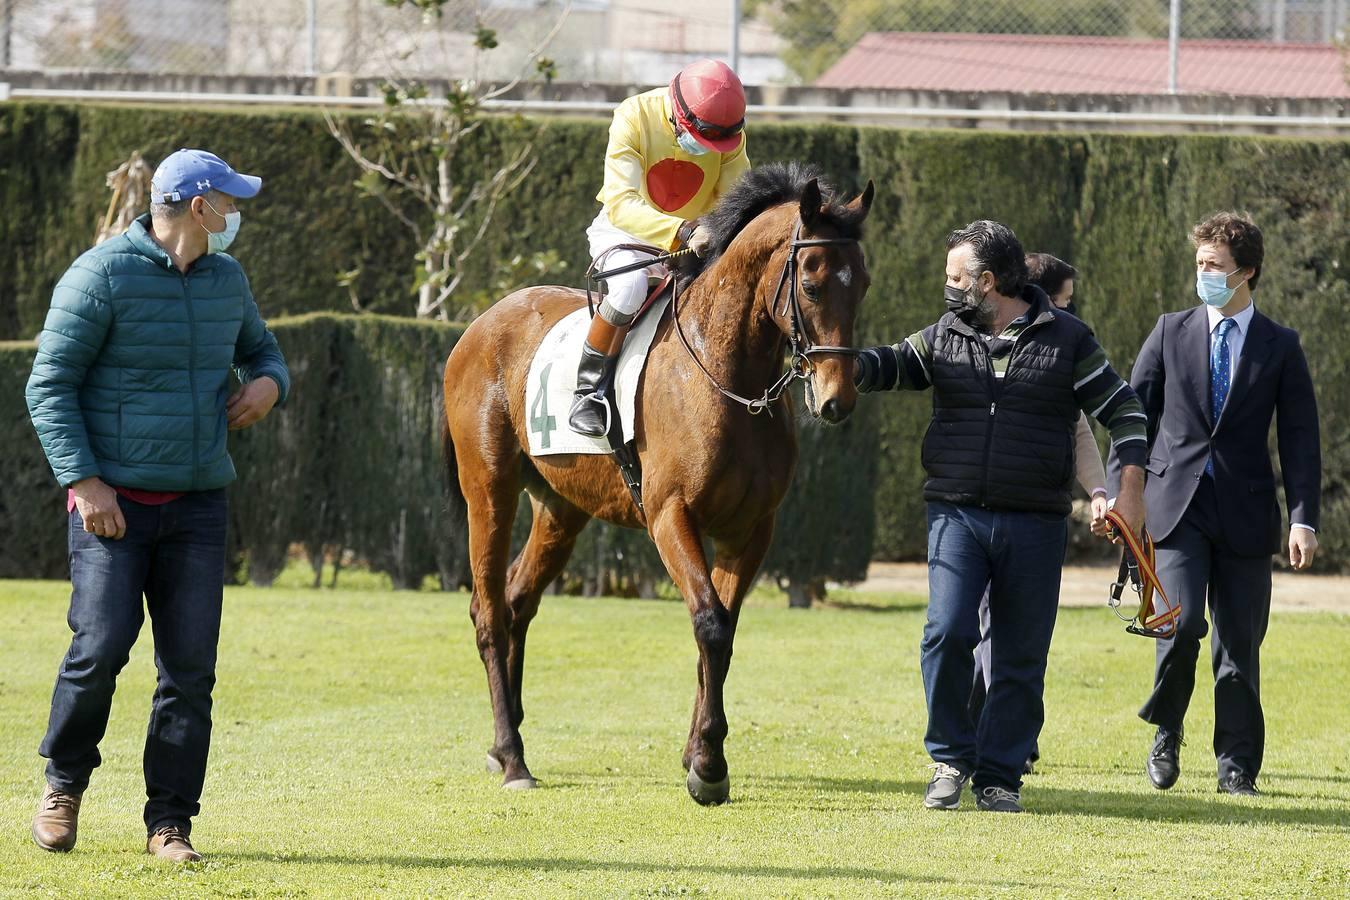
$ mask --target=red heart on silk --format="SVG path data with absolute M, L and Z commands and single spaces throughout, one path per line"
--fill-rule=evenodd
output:
M 652 201 L 657 207 L 666 212 L 672 212 L 683 207 L 691 201 L 698 192 L 704 181 L 704 171 L 696 164 L 688 161 L 666 158 L 655 164 L 647 173 L 647 190 Z

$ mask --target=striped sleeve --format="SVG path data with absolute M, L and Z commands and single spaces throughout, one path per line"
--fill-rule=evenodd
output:
M 1142 404 L 1132 388 L 1111 367 L 1102 348 L 1090 333 L 1085 333 L 1078 345 L 1074 370 L 1074 392 L 1076 402 L 1085 413 L 1099 422 L 1109 431 L 1111 444 L 1122 465 L 1144 466 L 1147 459 L 1147 420 Z
M 935 326 L 930 326 L 922 331 L 914 333 L 901 343 L 870 348 L 860 352 L 855 369 L 855 383 L 861 392 L 885 390 L 923 390 L 931 387 L 932 343 Z

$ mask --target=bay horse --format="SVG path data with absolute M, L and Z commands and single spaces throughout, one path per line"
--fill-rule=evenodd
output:
M 521 735 L 523 666 L 527 631 L 546 586 L 560 575 L 582 528 L 593 517 L 648 532 L 688 608 L 698 649 L 698 689 L 683 760 L 689 794 L 705 806 L 728 800 L 730 784 L 723 746 L 728 729 L 722 698 L 739 610 L 770 545 L 775 515 L 791 480 L 797 454 L 794 417 L 783 389 L 793 376 L 806 379 L 810 412 L 832 423 L 847 417 L 856 403 L 851 348 L 857 311 L 870 282 L 859 241 L 874 192 L 872 184 L 846 204 L 801 164 L 770 164 L 748 172 L 703 220 L 715 235 L 709 256 L 680 269 L 676 295 L 654 338 L 636 397 L 635 443 L 644 478 L 639 511 L 614 461 L 608 455 L 528 455 L 526 383 L 533 355 L 552 325 L 588 302 L 586 292 L 558 286 L 527 287 L 502 298 L 468 327 L 449 356 L 444 371 L 446 465 L 467 506 L 472 594 L 470 614 L 487 677 L 495 734 L 486 762 L 509 789 L 536 786 L 525 760 Z M 530 498 L 534 518 L 527 542 L 508 569 L 512 523 L 522 488 Z M 716 550 L 710 567 L 704 551 L 705 536 Z M 785 373 L 784 350 L 790 346 L 795 357 Z

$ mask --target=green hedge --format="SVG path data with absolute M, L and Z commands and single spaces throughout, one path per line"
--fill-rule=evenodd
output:
M 55 482 L 29 418 L 24 398 L 24 388 L 31 371 L 35 347 L 29 342 L 0 342 L 0 449 L 0 578 L 58 578 L 67 575 L 67 556 L 65 494 Z
M 864 308 L 862 340 L 893 342 L 931 321 L 939 312 L 946 232 L 979 216 L 1003 219 L 1016 230 L 1028 250 L 1052 251 L 1078 266 L 1080 306 L 1119 370 L 1125 373 L 1159 313 L 1192 305 L 1192 255 L 1185 236 L 1193 222 L 1222 207 L 1249 209 L 1266 233 L 1268 261 L 1258 299 L 1262 309 L 1302 332 L 1322 410 L 1325 496 L 1322 540 L 1328 564 L 1350 566 L 1350 444 L 1350 368 L 1341 347 L 1350 341 L 1350 328 L 1341 312 L 1350 298 L 1350 187 L 1350 142 L 1253 137 L 1044 134 L 901 130 L 835 125 L 753 124 L 749 144 L 752 160 L 808 159 L 849 190 L 872 178 L 879 188 L 865 244 L 874 285 Z M 365 263 L 356 289 L 364 301 L 389 310 L 409 310 L 409 239 L 391 217 L 349 187 L 355 171 L 312 112 L 198 112 L 130 107 L 71 107 L 17 103 L 0 107 L 0 238 L 13 256 L 0 270 L 0 337 L 29 337 L 39 329 L 53 282 L 86 243 L 107 199 L 103 175 L 137 149 L 153 161 L 181 144 L 207 145 L 267 180 L 263 194 L 247 205 L 238 249 L 269 316 L 348 308 L 346 293 L 335 286 L 334 273 Z M 554 250 L 569 268 L 542 278 L 576 284 L 586 263 L 583 229 L 594 213 L 606 127 L 600 121 L 541 120 L 537 167 L 512 200 L 504 204 L 465 290 L 487 293 L 498 265 L 518 253 Z M 930 414 L 927 397 L 867 397 L 848 432 L 823 432 L 836 455 L 872 453 L 851 443 L 875 444 L 875 557 L 889 559 L 923 556 L 925 530 L 917 447 Z M 494 118 L 461 157 L 461 177 L 480 171 L 536 123 Z M 627 551 L 618 546 L 594 551 L 602 557 Z

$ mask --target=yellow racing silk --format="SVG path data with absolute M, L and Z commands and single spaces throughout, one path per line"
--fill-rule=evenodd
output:
M 616 109 L 609 133 L 603 185 L 597 197 L 611 225 L 640 240 L 664 248 L 673 248 L 681 223 L 707 213 L 749 167 L 744 134 L 737 149 L 729 153 L 709 152 L 698 157 L 685 153 L 677 144 L 668 87 L 661 87 L 626 99 Z

